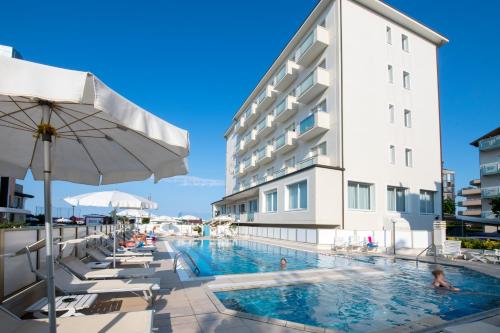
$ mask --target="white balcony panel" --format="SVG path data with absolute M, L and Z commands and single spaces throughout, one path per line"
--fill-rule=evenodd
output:
M 240 178 L 241 177 L 246 173 L 244 166 L 241 164 L 237 166 L 237 174 Z
M 305 159 L 301 161 L 297 164 L 297 169 L 301 169 L 314 165 L 325 165 L 329 166 L 330 164 L 330 159 L 328 156 L 324 155 L 318 155 L 316 156 L 312 156 Z
M 258 113 L 256 108 L 256 104 L 254 103 L 252 103 L 246 110 L 244 113 L 244 115 L 247 128 L 248 127 L 253 124 L 258 117 Z
M 329 34 L 325 27 L 317 26 L 305 39 L 299 48 L 296 53 L 296 62 L 300 65 L 305 67 L 307 66 L 322 53 L 329 44 Z
M 297 105 L 296 98 L 293 96 L 289 95 L 276 106 L 274 110 L 274 118 L 275 122 L 280 123 L 284 122 L 292 117 L 297 111 Z
M 245 137 L 245 150 L 246 150 L 253 147 L 257 144 L 257 140 L 256 129 L 254 128 L 247 133 Z
M 296 79 L 299 66 L 294 62 L 288 59 L 278 71 L 274 79 L 274 89 L 278 91 L 284 92 L 293 82 Z
M 256 157 L 257 156 L 253 155 L 243 162 L 245 173 L 247 173 L 257 169 L 258 167 L 257 163 L 256 162 Z
M 273 103 L 276 97 L 276 94 L 273 86 L 271 85 L 267 85 L 261 93 L 257 96 L 256 103 L 256 111 L 258 112 L 262 112 L 266 110 Z
M 321 93 L 329 87 L 330 83 L 330 76 L 328 71 L 320 67 L 318 67 L 297 86 L 296 91 L 297 101 L 304 104 L 308 104 L 310 102 Z
M 265 137 L 270 134 L 273 130 L 273 116 L 272 114 L 268 114 L 258 123 L 256 128 L 257 134 L 257 138 L 260 139 Z
M 237 134 L 242 134 L 246 129 L 246 123 L 244 115 L 241 115 L 239 119 L 238 119 L 236 123 L 235 130 Z
M 237 148 L 238 154 L 242 154 L 246 151 L 245 140 L 243 139 L 237 143 Z
M 277 137 L 275 141 L 274 150 L 275 154 L 282 154 L 290 151 L 296 147 L 297 143 L 296 141 L 297 137 L 297 132 L 288 131 L 287 132 Z
M 274 147 L 271 145 L 266 145 L 260 149 L 257 153 L 257 161 L 259 165 L 263 165 L 267 164 L 273 160 L 274 158 Z
M 299 139 L 303 141 L 307 141 L 324 133 L 330 129 L 330 117 L 329 113 L 323 112 L 315 112 L 300 122 L 299 128 L 300 132 Z

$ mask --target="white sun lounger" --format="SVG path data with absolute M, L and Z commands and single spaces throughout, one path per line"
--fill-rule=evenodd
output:
M 147 268 L 154 259 L 150 256 L 138 257 L 122 257 L 116 256 L 116 262 L 122 264 L 126 264 L 143 265 Z M 101 252 L 96 249 L 87 248 L 87 253 L 92 257 L 98 261 L 104 261 L 113 262 L 113 256 L 106 256 Z
M 139 278 L 143 278 L 152 277 L 155 273 L 155 269 L 151 268 L 136 268 L 114 269 L 102 269 L 94 270 L 90 269 L 87 265 L 72 255 L 63 259 L 59 260 L 59 263 L 69 269 L 70 271 L 81 279 L 87 280 L 104 279 L 116 279 Z
M 116 251 L 116 256 L 125 257 L 143 257 L 152 256 L 152 252 L 134 252 L 126 250 L 124 251 L 117 248 Z M 97 249 L 107 256 L 113 256 L 113 252 L 104 246 L 97 246 Z
M 55 287 L 65 294 L 96 294 L 111 293 L 130 292 L 135 294 L 142 293 L 146 301 L 150 304 L 152 304 L 154 300 L 154 291 L 160 290 L 160 280 L 151 278 L 119 280 L 121 279 L 109 280 L 97 280 L 91 281 L 87 280 L 83 281 L 78 278 L 66 269 L 56 264 L 54 274 Z M 45 277 L 42 273 L 38 272 L 37 275 L 40 277 Z
M 57 318 L 57 331 L 60 333 L 81 333 L 96 332 L 119 333 L 127 332 L 128 333 L 143 333 L 152 332 L 153 314 L 152 310 L 145 311 L 125 312 L 116 312 L 105 314 Z M 22 320 L 4 308 L 0 306 L 0 315 L 1 331 L 5 333 L 49 333 L 48 319 Z

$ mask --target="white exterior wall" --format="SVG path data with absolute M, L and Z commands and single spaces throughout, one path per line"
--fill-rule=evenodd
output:
M 441 213 L 441 179 L 439 110 L 436 53 L 435 45 L 381 16 L 350 0 L 344 0 L 342 10 L 343 93 L 345 193 L 347 199 L 347 184 L 348 180 L 375 184 L 375 207 L 373 211 L 361 211 L 349 210 L 345 200 L 345 229 L 382 229 L 391 218 L 402 218 L 409 221 L 412 229 L 431 229 L 433 218 Z M 387 195 L 386 190 L 388 185 L 408 187 L 408 213 L 395 213 L 387 211 Z M 419 193 L 421 189 L 435 191 L 435 214 L 424 215 L 420 214 Z M 405 167 L 405 148 L 413 149 L 413 167 Z M 411 110 L 412 124 L 410 129 L 404 126 L 404 109 Z M 411 90 L 403 89 L 403 70 L 410 73 Z M 402 32 L 409 37 L 409 52 L 402 51 L 401 38 Z M 389 145 L 394 145 L 396 149 L 396 161 L 393 166 L 389 161 Z M 395 106 L 395 123 L 389 121 L 389 103 Z M 388 83 L 388 73 L 387 68 L 389 64 L 393 66 L 394 84 Z M 392 45 L 386 42 L 386 26 L 391 27 Z

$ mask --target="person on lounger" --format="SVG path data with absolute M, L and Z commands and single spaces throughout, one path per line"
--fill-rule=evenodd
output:
M 449 282 L 445 280 L 445 276 L 443 271 L 439 269 L 437 269 L 431 272 L 434 277 L 434 280 L 432 284 L 434 288 L 446 289 L 452 291 L 460 291 L 460 289 L 453 287 L 450 282 Z

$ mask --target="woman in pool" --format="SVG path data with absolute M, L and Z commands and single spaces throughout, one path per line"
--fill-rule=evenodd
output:
M 287 262 L 286 258 L 282 257 L 280 260 L 280 266 L 282 270 L 286 269 Z
M 452 291 L 460 291 L 460 289 L 453 287 L 449 282 L 445 280 L 444 273 L 441 269 L 437 269 L 431 272 L 434 277 L 434 280 L 432 284 L 433 288 L 439 288 L 446 289 Z

